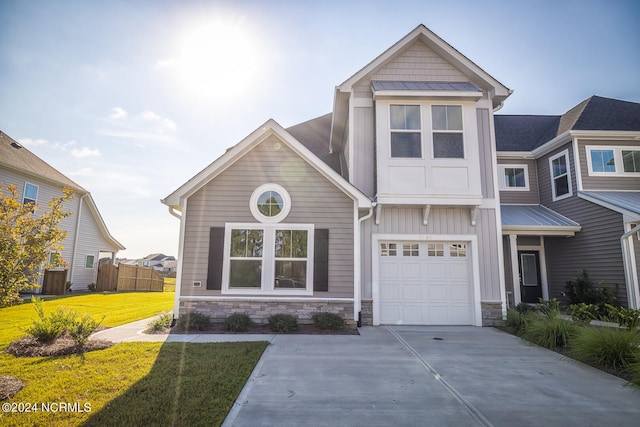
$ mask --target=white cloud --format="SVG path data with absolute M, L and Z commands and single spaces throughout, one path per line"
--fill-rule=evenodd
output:
M 112 119 L 126 119 L 128 115 L 127 111 L 120 107 L 116 107 L 112 108 L 113 112 L 109 117 Z
M 48 140 L 42 139 L 38 139 L 24 138 L 18 140 L 22 145 L 27 146 L 38 147 L 42 147 L 46 148 L 50 150 L 59 150 L 66 151 L 70 147 L 76 144 L 76 141 L 72 140 L 64 143 L 60 142 L 52 142 Z
M 151 111 L 147 110 L 139 114 L 138 118 L 155 124 L 150 130 L 160 133 L 169 132 L 175 132 L 177 129 L 177 125 L 172 119 L 164 118 Z
M 75 158 L 81 158 L 94 157 L 101 156 L 101 152 L 97 149 L 91 149 L 87 147 L 84 147 L 80 149 L 75 149 L 75 148 L 71 151 L 71 155 Z
M 148 110 L 143 112 L 138 116 L 141 118 L 145 120 L 152 121 L 160 121 L 161 119 L 161 117 L 154 113 Z

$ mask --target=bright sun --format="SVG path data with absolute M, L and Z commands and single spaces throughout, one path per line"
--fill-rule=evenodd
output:
M 180 74 L 185 84 L 198 94 L 204 96 L 225 98 L 241 92 L 251 83 L 255 73 L 257 59 L 256 54 L 257 50 L 247 31 L 239 26 L 221 22 L 213 22 L 191 30 L 183 40 L 177 62 Z

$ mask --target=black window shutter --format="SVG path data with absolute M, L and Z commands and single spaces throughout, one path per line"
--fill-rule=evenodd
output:
M 209 257 L 208 262 L 208 269 L 207 284 L 206 288 L 209 290 L 220 290 L 222 282 L 222 273 L 224 254 L 223 254 L 225 230 L 225 227 L 212 227 L 210 230 Z
M 315 229 L 314 234 L 314 291 L 319 292 L 328 292 L 329 267 L 329 229 Z

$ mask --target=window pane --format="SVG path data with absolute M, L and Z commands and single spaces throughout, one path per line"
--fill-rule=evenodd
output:
M 461 106 L 432 106 L 432 112 L 433 130 L 462 130 L 462 110 Z
M 466 257 L 466 244 L 451 244 L 450 247 L 450 256 L 453 257 Z
M 26 183 L 25 187 L 24 198 L 25 198 L 29 199 L 33 201 L 37 200 L 38 187 L 34 185 Z
M 416 105 L 390 105 L 390 123 L 391 129 L 398 130 L 421 130 L 420 111 L 420 107 Z
M 461 106 L 447 106 L 447 130 L 463 130 L 462 121 L 462 110 Z
M 420 111 L 420 107 L 415 105 L 411 105 L 409 106 L 405 106 L 406 112 L 406 125 L 405 129 L 412 130 L 421 130 Z
M 505 179 L 505 183 L 506 187 L 524 188 L 526 187 L 525 178 L 524 168 L 504 168 Z
M 554 180 L 554 184 L 556 189 L 556 197 L 564 195 L 569 193 L 568 181 L 568 177 L 569 176 L 565 175 L 564 176 L 557 178 Z
M 591 150 L 591 154 L 592 168 L 594 172 L 615 172 L 614 154 L 613 150 Z
M 419 244 L 403 244 L 403 256 L 407 257 L 412 256 L 419 256 Z
M 433 140 L 434 158 L 464 158 L 463 138 L 461 133 L 433 133 Z
M 232 287 L 257 288 L 261 288 L 261 274 L 262 260 L 230 260 L 230 269 L 229 286 Z
M 447 130 L 447 114 L 445 106 L 432 106 L 432 125 L 434 130 Z
M 553 174 L 554 178 L 559 176 L 567 173 L 566 163 L 566 159 L 564 155 L 552 161 Z
M 307 261 L 276 261 L 275 266 L 275 281 L 274 286 L 275 288 L 294 289 L 306 289 L 306 271 Z
M 444 256 L 444 244 L 442 243 L 428 243 L 428 251 L 427 255 L 431 257 L 436 256 L 436 257 L 440 257 Z
M 395 243 L 381 243 L 381 256 L 396 256 L 397 254 L 397 247 Z
M 422 156 L 421 151 L 421 133 L 401 133 L 391 132 L 391 157 L 410 158 L 419 158 Z
M 232 229 L 231 233 L 230 257 L 261 257 L 263 248 L 263 230 Z
M 306 258 L 307 254 L 307 237 L 308 233 L 307 230 L 276 230 L 275 239 L 275 256 L 278 258 Z
M 284 204 L 282 196 L 278 193 L 274 191 L 268 191 L 261 194 L 258 198 L 258 210 L 264 215 L 270 217 L 275 216 L 281 212 Z
M 92 269 L 94 266 L 94 256 L 90 255 L 89 255 L 86 257 L 85 268 L 90 269 Z
M 640 172 L 640 151 L 629 151 L 623 150 L 622 153 L 624 169 L 624 172 Z

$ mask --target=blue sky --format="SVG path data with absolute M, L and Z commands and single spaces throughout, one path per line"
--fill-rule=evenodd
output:
M 271 117 L 286 127 L 324 114 L 332 110 L 333 88 L 422 23 L 513 91 L 501 114 L 560 114 L 593 94 L 640 103 L 640 4 L 636 1 L 462 1 L 251 1 L 40 1 L 0 0 L 0 129 L 91 192 L 111 233 L 128 248 L 119 255 L 134 258 L 157 252 L 176 256 L 179 223 L 159 201 Z

